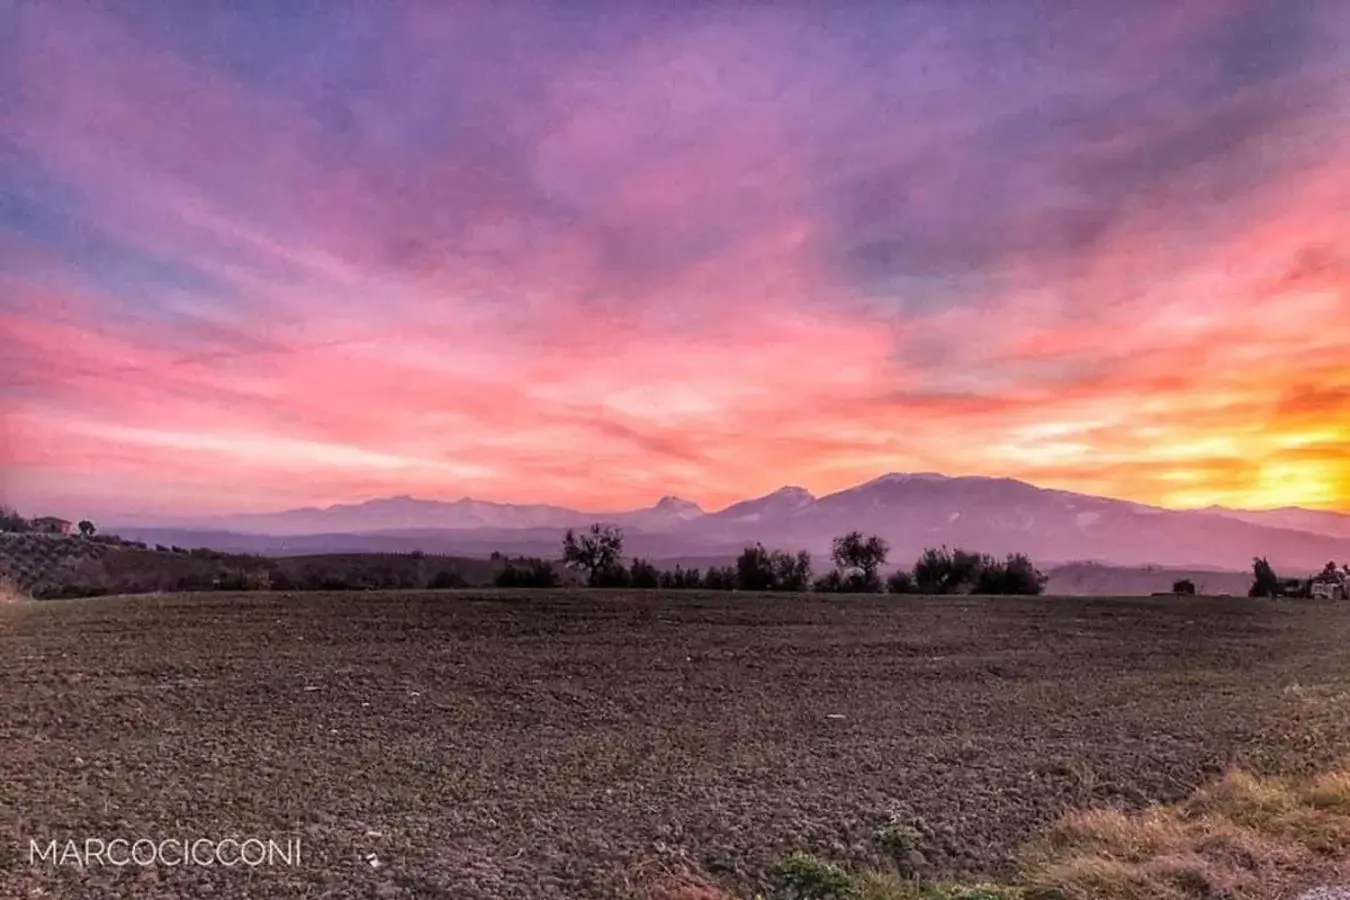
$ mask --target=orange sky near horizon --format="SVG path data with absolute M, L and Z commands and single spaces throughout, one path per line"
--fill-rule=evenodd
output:
M 211 3 L 167 18 L 104 15 L 86 7 L 22 6 L 13 43 L 1 46 L 0 157 L 0 500 L 31 513 L 102 516 L 262 511 L 397 495 L 549 503 L 599 511 L 646 506 L 671 493 L 713 509 L 793 483 L 822 495 L 893 470 L 1010 476 L 1053 487 L 1170 506 L 1350 508 L 1350 6 L 1215 2 L 1034 15 L 1014 4 L 977 23 L 935 3 L 901 11 L 626 7 L 592 28 L 556 8 L 407 7 L 373 19 L 354 11 L 287 15 Z

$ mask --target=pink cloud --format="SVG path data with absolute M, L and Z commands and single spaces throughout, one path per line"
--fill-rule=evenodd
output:
M 32 8 L 19 46 L 19 110 L 0 130 L 78 195 L 80 222 L 137 258 L 189 269 L 220 289 L 209 302 L 169 276 L 146 278 L 131 301 L 144 314 L 119 318 L 95 275 L 77 280 L 60 251 L 0 233 L 0 248 L 15 249 L 0 320 L 14 355 L 0 381 L 6 403 L 3 493 L 28 506 L 87 503 L 105 508 L 274 508 L 400 492 L 620 508 L 676 490 L 712 507 L 793 482 L 825 492 L 893 468 L 1028 476 L 1043 483 L 1155 501 L 1346 504 L 1345 436 L 1334 427 L 1350 387 L 1350 277 L 1344 244 L 1350 200 L 1344 120 L 1328 117 L 1317 134 L 1265 149 L 1296 162 L 1221 204 L 1225 215 L 1191 223 L 1186 205 L 1232 173 L 1212 162 L 1134 175 L 1195 141 L 1183 101 L 1163 104 L 1142 131 L 1116 130 L 1008 170 L 1007 182 L 1030 190 L 1025 203 L 964 193 L 990 176 L 986 102 L 957 69 L 896 105 L 927 112 L 926 124 L 877 110 L 878 88 L 850 77 L 848 44 L 813 43 L 811 23 L 785 13 L 650 30 L 644 41 L 572 54 L 538 84 L 542 107 L 501 106 L 502 147 L 455 144 L 400 159 L 384 137 L 335 135 L 295 93 L 269 92 L 90 12 Z M 1081 235 L 1059 173 L 1119 172 L 1143 184 Z M 1228 20 L 1218 3 L 1201 16 L 1156 22 L 1143 43 L 1176 54 Z M 893 282 L 871 276 L 872 255 L 908 259 L 915 241 L 934 256 L 933 273 Z M 1233 92 L 1207 108 L 1218 117 L 1279 99 L 1284 84 Z M 413 26 L 375 67 L 394 72 L 421 32 Z M 1310 473 L 1304 493 L 1269 474 L 1293 466 Z M 952 49 L 931 36 L 918 56 L 937 65 Z M 947 266 L 971 268 L 975 287 L 951 288 Z M 302 94 L 320 90 L 320 74 L 297 68 Z M 441 70 L 427 61 L 415 89 L 430 90 Z M 1124 54 L 1108 64 L 1113 77 L 1139 72 Z M 351 114 L 376 122 L 382 111 L 368 102 Z

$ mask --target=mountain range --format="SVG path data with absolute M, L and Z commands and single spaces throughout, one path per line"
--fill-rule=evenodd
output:
M 327 507 L 112 527 L 126 538 L 258 553 L 391 552 L 418 549 L 439 553 L 556 555 L 563 530 L 600 521 L 624 528 L 628 553 L 658 559 L 726 559 L 756 540 L 771 548 L 805 549 L 820 557 L 828 554 L 832 538 L 854 529 L 881 535 L 891 543 L 893 563 L 908 563 L 926 547 L 944 545 L 998 554 L 1022 551 L 1042 565 L 1086 560 L 1117 566 L 1151 565 L 1239 570 L 1248 568 L 1254 556 L 1266 556 L 1276 567 L 1297 572 L 1317 570 L 1328 560 L 1350 560 L 1350 515 L 1295 508 L 1264 511 L 1224 509 L 1177 510 L 1041 487 L 1010 478 L 894 473 L 821 497 L 794 485 L 708 513 L 690 501 L 667 495 L 650 508 L 621 512 L 589 512 L 548 505 L 517 505 L 466 498 L 447 502 L 401 496 Z

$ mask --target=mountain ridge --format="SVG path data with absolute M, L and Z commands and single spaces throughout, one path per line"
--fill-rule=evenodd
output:
M 644 509 L 595 513 L 544 504 L 509 504 L 464 497 L 454 501 L 423 500 L 405 495 L 326 507 L 208 518 L 162 526 L 128 526 L 118 531 L 162 543 L 176 530 L 273 538 L 282 545 L 341 545 L 347 553 L 368 546 L 435 549 L 439 552 L 553 552 L 564 530 L 600 522 L 625 528 L 631 553 L 650 556 L 710 555 L 732 552 L 750 542 L 826 555 L 833 537 L 854 529 L 879 534 L 891 543 L 894 560 L 910 559 L 925 547 L 947 544 L 999 555 L 1021 551 L 1044 563 L 1094 559 L 1115 565 L 1217 566 L 1230 569 L 1247 568 L 1254 556 L 1266 556 L 1279 567 L 1316 570 L 1329 560 L 1350 560 L 1350 515 L 1298 509 L 1266 513 L 1219 508 L 1180 510 L 1038 486 L 1015 478 L 893 472 L 819 497 L 794 484 L 712 511 L 671 494 Z

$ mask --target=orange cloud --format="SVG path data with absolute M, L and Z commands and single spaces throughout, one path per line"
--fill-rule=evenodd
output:
M 272 88 L 255 56 L 193 55 L 154 30 L 81 10 L 26 8 L 14 65 L 18 101 L 0 133 L 16 150 L 0 166 L 14 205 L 0 207 L 0 325 L 7 339 L 0 494 L 23 507 L 104 510 L 268 509 L 398 492 L 624 508 L 673 491 L 713 507 L 794 482 L 823 493 L 895 469 L 1002 475 L 1155 503 L 1350 507 L 1350 195 L 1342 19 L 1298 21 L 1270 40 L 1262 79 L 1238 64 L 1267 21 L 1216 3 L 1174 15 L 1113 14 L 1102 23 L 1175 67 L 1164 84 L 1131 53 L 1030 47 L 1040 68 L 1003 61 L 982 28 L 917 11 L 874 23 L 777 11 L 616 20 L 624 39 L 582 36 L 544 14 L 511 32 L 496 14 L 393 21 L 357 53 L 346 29 L 269 64 L 292 67 Z M 1067 14 L 1044 27 L 1094 35 L 1092 14 Z M 431 53 L 432 33 L 464 55 Z

